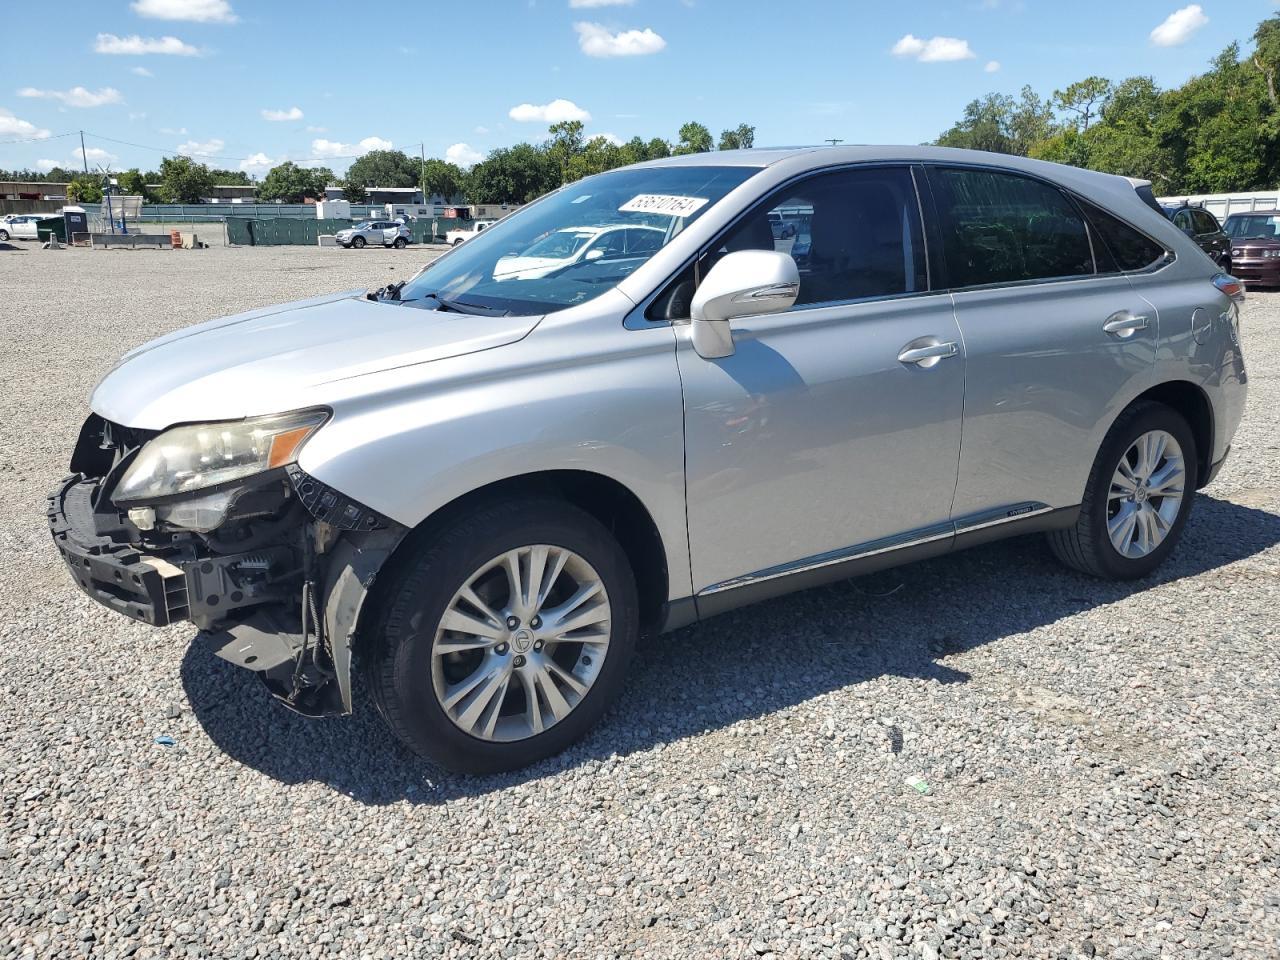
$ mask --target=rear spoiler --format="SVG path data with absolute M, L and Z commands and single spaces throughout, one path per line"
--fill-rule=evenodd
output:
M 1135 178 L 1125 177 L 1140 198 L 1145 203 L 1163 217 L 1167 215 L 1154 196 L 1152 181 Z

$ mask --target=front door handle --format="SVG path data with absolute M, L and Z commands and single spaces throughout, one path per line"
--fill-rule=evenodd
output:
M 1114 314 L 1104 323 L 1102 329 L 1106 332 L 1123 339 L 1133 336 L 1136 332 L 1148 328 L 1148 317 L 1144 315 L 1135 315 L 1127 311 L 1122 311 Z
M 928 368 L 936 365 L 939 361 L 956 355 L 958 351 L 957 344 L 953 342 L 942 342 L 913 347 L 909 345 L 898 354 L 897 359 L 903 363 L 913 363 L 921 367 Z

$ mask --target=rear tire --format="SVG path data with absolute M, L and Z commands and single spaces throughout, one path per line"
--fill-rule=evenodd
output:
M 399 237 L 394 241 L 393 246 L 396 249 L 403 249 L 407 246 L 407 242 L 405 238 Z
M 374 701 L 390 729 L 415 752 L 449 769 L 470 774 L 510 771 L 560 752 L 588 731 L 620 692 L 638 634 L 639 615 L 634 575 L 620 545 L 596 519 L 572 505 L 554 499 L 524 499 L 478 508 L 456 517 L 441 528 L 405 545 L 409 552 L 389 581 L 378 623 L 373 623 L 365 669 Z M 526 601 L 512 579 L 525 583 L 539 599 Z M 570 628 L 568 623 L 581 619 L 592 622 Z
M 1162 404 L 1144 401 L 1125 409 L 1105 437 L 1088 480 L 1079 518 L 1073 527 L 1048 533 L 1049 544 L 1058 559 L 1068 566 L 1095 577 L 1117 580 L 1138 579 L 1153 572 L 1175 548 L 1189 515 L 1197 481 L 1197 452 L 1193 432 L 1181 414 Z

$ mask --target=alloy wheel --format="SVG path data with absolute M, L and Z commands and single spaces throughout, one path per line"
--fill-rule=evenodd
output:
M 601 577 L 584 558 L 570 550 L 545 543 L 518 547 L 490 560 L 473 573 L 455 593 L 437 627 L 431 662 L 433 688 L 438 702 L 451 721 L 465 733 L 483 740 L 508 742 L 535 736 L 567 717 L 583 700 L 599 675 L 609 648 L 611 615 L 608 595 Z
M 1121 556 L 1134 559 L 1148 555 L 1164 542 L 1176 522 L 1185 493 L 1186 465 L 1182 448 L 1171 434 L 1163 430 L 1152 430 L 1138 436 L 1120 459 L 1112 478 L 1108 497 L 1107 528 L 1112 545 Z

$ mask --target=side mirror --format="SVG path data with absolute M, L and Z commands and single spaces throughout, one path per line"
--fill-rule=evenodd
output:
M 587 251 L 584 256 L 584 260 L 589 261 L 598 260 L 604 256 L 604 250 L 598 248 L 594 248 Z
M 727 254 L 714 266 L 698 287 L 691 304 L 692 340 L 695 351 L 705 359 L 724 358 L 734 353 L 730 319 L 783 312 L 793 306 L 798 296 L 800 281 L 797 265 L 789 254 L 763 250 L 744 250 Z

